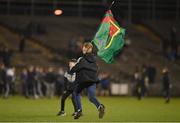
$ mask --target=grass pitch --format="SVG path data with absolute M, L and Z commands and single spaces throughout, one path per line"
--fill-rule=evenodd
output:
M 172 122 L 172 121 L 176 122 L 180 121 L 180 98 L 174 98 L 169 104 L 165 104 L 163 98 L 145 98 L 139 102 L 136 98 L 120 97 L 99 97 L 100 101 L 106 106 L 106 113 L 104 119 L 98 119 L 98 112 L 93 104 L 91 104 L 85 96 L 82 100 L 83 108 L 83 112 L 84 116 L 80 117 L 81 118 L 75 121 L 71 115 L 73 111 L 73 107 L 69 98 L 66 102 L 66 110 L 67 116 L 63 117 L 57 116 L 56 115 L 59 110 L 59 98 L 49 99 L 40 99 L 36 100 L 32 99 L 26 99 L 23 97 L 19 97 L 15 96 L 8 99 L 4 99 L 0 98 L 0 121 L 6 121 L 27 122 L 25 121 L 32 122 L 69 122 L 76 121 L 85 122 L 121 122 L 119 121 L 126 122 L 155 122 Z

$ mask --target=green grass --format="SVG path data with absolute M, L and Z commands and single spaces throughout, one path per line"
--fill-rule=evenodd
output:
M 26 99 L 22 97 L 12 97 L 8 99 L 0 99 L 0 121 L 21 121 L 23 122 L 28 121 L 32 122 L 33 121 L 46 121 L 50 122 L 61 121 L 63 122 L 68 121 L 82 121 L 86 122 L 88 121 L 92 122 L 94 121 L 98 122 L 109 121 L 121 121 L 125 122 L 127 121 L 129 122 L 134 121 L 138 122 L 143 121 L 180 121 L 180 98 L 174 98 L 169 104 L 165 104 L 163 99 L 161 98 L 146 98 L 141 101 L 136 100 L 135 98 L 121 97 L 101 97 L 99 98 L 103 103 L 106 107 L 106 113 L 104 118 L 102 119 L 98 119 L 98 113 L 96 109 L 93 104 L 91 104 L 85 96 L 82 100 L 84 116 L 77 120 L 74 120 L 72 116 L 71 115 L 73 111 L 73 109 L 70 98 L 67 101 L 66 106 L 66 110 L 67 116 L 63 117 L 57 117 L 56 114 L 58 112 L 59 104 L 59 99 L 57 98 L 51 99 L 42 99 L 36 100 L 30 99 Z

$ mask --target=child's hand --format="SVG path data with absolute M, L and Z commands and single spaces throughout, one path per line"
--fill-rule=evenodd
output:
M 71 69 L 77 64 L 72 62 L 71 62 L 69 65 L 70 69 Z

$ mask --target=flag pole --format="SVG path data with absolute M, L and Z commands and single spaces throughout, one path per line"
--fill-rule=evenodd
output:
M 108 10 L 110 10 L 114 4 L 115 2 L 115 0 L 113 0 L 111 4 L 108 8 Z M 93 41 L 94 40 L 91 40 L 91 44 Z
M 114 4 L 115 2 L 114 0 L 109 7 L 108 10 L 110 10 Z

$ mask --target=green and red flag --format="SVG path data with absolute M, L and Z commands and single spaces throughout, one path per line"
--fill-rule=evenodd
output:
M 118 54 L 123 47 L 125 43 L 124 39 L 125 33 L 125 29 L 121 28 L 117 22 L 114 18 L 112 13 L 111 10 L 108 10 L 105 15 L 99 28 L 92 42 L 95 44 L 98 50 L 97 55 L 101 58 L 107 63 L 112 63 L 114 60 L 114 56 Z

